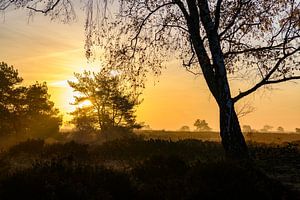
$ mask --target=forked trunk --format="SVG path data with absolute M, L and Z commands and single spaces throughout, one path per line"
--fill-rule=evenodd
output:
M 248 149 L 241 131 L 238 119 L 234 109 L 234 102 L 232 101 L 229 83 L 227 77 L 226 68 L 219 35 L 215 25 L 210 16 L 208 1 L 197 1 L 187 1 L 189 13 L 184 8 L 183 4 L 178 4 L 179 7 L 183 12 L 186 18 L 189 30 L 191 41 L 200 66 L 209 89 L 218 104 L 220 111 L 220 134 L 222 139 L 222 143 L 228 158 L 239 159 L 248 159 Z M 200 23 L 202 24 L 206 32 L 209 46 L 206 46 L 205 40 L 201 37 L 200 30 Z M 210 50 L 211 57 L 207 54 Z M 209 51 L 207 51 L 207 47 L 209 47 Z
M 238 118 L 236 113 L 234 109 L 234 105 L 230 99 L 227 103 L 220 106 L 220 133 L 222 140 L 222 144 L 225 150 L 226 154 L 227 157 L 233 159 L 248 159 L 249 157 L 248 150 L 243 134 L 242 134 Z

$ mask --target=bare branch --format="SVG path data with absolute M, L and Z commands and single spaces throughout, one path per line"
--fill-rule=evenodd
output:
M 267 46 L 260 47 L 254 48 L 256 47 L 252 48 L 247 48 L 243 50 L 237 51 L 229 51 L 225 53 L 224 52 L 224 56 L 225 58 L 231 55 L 236 55 L 240 54 L 256 52 L 260 52 L 266 50 L 270 50 L 281 49 L 283 48 L 278 48 L 283 46 L 283 43 L 277 44 L 278 45 L 273 45 L 273 43 Z M 232 40 L 231 42 L 233 42 Z
M 131 47 L 132 45 L 134 49 L 132 57 L 133 55 L 134 57 L 135 50 L 138 42 L 138 38 L 141 32 L 143 27 L 148 19 L 156 12 L 160 9 L 168 5 L 171 5 L 175 3 L 173 2 L 167 2 L 169 3 L 162 4 L 157 7 L 153 10 L 149 11 L 151 12 L 142 20 L 141 24 L 140 24 L 135 36 L 131 39 Z M 134 41 L 134 45 L 133 43 Z
M 187 29 L 184 27 L 179 25 L 171 24 L 165 24 L 162 26 L 173 28 L 177 28 L 182 30 L 188 33 L 188 29 Z
M 215 29 L 218 30 L 220 21 L 220 16 L 221 8 L 222 0 L 218 0 L 216 5 L 215 14 Z
M 61 0 L 56 0 L 56 2 L 52 5 L 47 8 L 48 9 L 43 10 L 34 8 L 35 7 L 27 6 L 28 9 L 35 11 L 33 12 L 38 12 L 46 14 L 51 11 L 58 5 Z
M 265 82 L 265 84 L 274 84 L 288 81 L 293 80 L 299 80 L 300 78 L 300 76 L 293 76 L 291 77 L 285 77 L 281 79 L 275 80 L 270 80 Z
M 252 93 L 264 85 L 268 84 L 277 83 L 278 83 L 291 80 L 299 79 L 299 77 L 297 76 L 293 76 L 281 79 L 275 80 L 269 80 L 270 78 L 273 74 L 286 59 L 291 56 L 300 51 L 300 47 L 298 47 L 298 48 L 291 52 L 285 55 L 279 59 L 278 60 L 274 66 L 268 73 L 261 81 L 251 88 L 244 92 L 240 92 L 237 96 L 233 98 L 233 101 L 236 102 L 242 98 Z
M 249 103 L 251 102 L 248 102 L 244 103 L 241 107 L 236 109 L 237 111 L 237 116 L 240 118 L 245 116 L 255 111 L 255 108 Z
M 186 71 L 196 76 L 203 75 L 203 73 L 199 72 L 195 72 L 189 68 L 185 67 Z
M 239 5 L 235 13 L 231 19 L 231 20 L 221 33 L 219 35 L 220 38 L 234 25 L 240 14 L 243 6 L 251 1 L 251 0 L 246 1 L 244 2 L 241 0 L 239 1 Z
M 6 1 L 1 1 L 0 4 L 0 10 L 3 11 L 5 10 L 11 5 L 12 1 L 10 0 Z
M 185 18 L 185 19 L 189 19 L 190 16 L 189 15 L 184 5 L 181 0 L 174 0 L 174 2 L 179 8 L 183 14 Z

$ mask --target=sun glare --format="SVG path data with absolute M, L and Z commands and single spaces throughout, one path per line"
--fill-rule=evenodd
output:
M 92 105 L 91 101 L 89 100 L 85 100 L 78 105 L 80 108 L 88 107 Z
M 114 77 L 115 77 L 121 74 L 118 70 L 111 70 L 110 73 L 111 76 Z

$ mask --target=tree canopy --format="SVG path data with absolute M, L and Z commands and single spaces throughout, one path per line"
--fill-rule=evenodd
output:
M 73 88 L 74 91 L 79 93 L 79 95 L 75 96 L 75 101 L 73 104 L 77 106 L 76 110 L 72 112 L 73 118 L 72 122 L 76 127 L 78 131 L 87 132 L 93 132 L 98 131 L 102 133 L 108 134 L 113 131 L 122 129 L 131 130 L 140 126 L 136 123 L 135 108 L 138 104 L 138 95 L 127 88 L 122 81 L 121 75 L 114 75 L 102 71 L 98 73 L 94 73 L 85 71 L 83 74 L 75 73 L 76 81 L 69 81 L 69 85 Z M 88 101 L 91 105 L 81 106 L 82 103 Z
M 272 130 L 273 128 L 273 126 L 268 125 L 264 125 L 262 129 L 259 131 L 263 132 L 267 132 Z
M 185 125 L 184 125 L 178 130 L 184 132 L 189 132 L 190 130 L 189 126 Z
M 196 126 L 196 131 L 209 131 L 213 130 L 208 126 L 208 123 L 204 120 L 197 119 L 194 124 L 195 128 Z
M 243 132 L 246 133 L 254 132 L 253 131 L 253 130 L 250 125 L 243 125 L 242 129 L 243 127 Z
M 58 132 L 63 118 L 59 115 L 59 111 L 54 107 L 54 103 L 49 100 L 50 97 L 46 83 L 40 83 L 36 82 L 35 84 L 27 86 L 21 86 L 23 79 L 18 75 L 18 71 L 12 66 L 9 66 L 3 62 L 0 65 L 0 131 L 1 135 L 16 134 L 20 134 L 24 136 L 45 138 Z

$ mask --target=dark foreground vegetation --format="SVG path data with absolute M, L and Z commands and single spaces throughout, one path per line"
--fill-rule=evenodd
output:
M 47 145 L 43 140 L 30 140 L 18 144 L 0 153 L 0 199 L 265 199 L 298 199 L 297 187 L 299 183 L 300 161 L 299 143 L 290 143 L 279 146 L 252 144 L 250 148 L 253 161 L 244 163 L 225 160 L 223 147 L 217 142 L 204 142 L 197 140 L 180 140 L 175 142 L 164 140 L 145 140 L 138 138 L 128 138 L 104 143 L 100 145 L 82 144 L 71 142 Z M 278 175 L 291 176 L 286 180 Z

